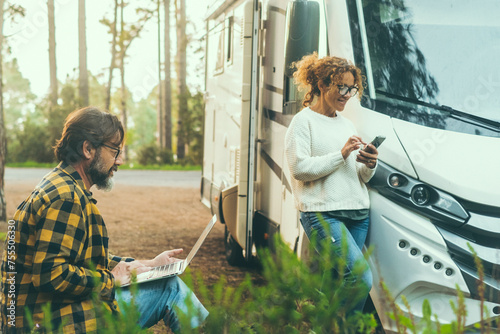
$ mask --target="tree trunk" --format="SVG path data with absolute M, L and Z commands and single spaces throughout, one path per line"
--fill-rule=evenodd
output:
M 157 53 L 158 59 L 158 83 L 157 116 L 158 144 L 161 148 L 165 147 L 164 119 L 163 116 L 164 112 L 163 107 L 163 98 L 161 74 L 161 28 L 160 30 L 161 22 L 161 17 L 160 13 L 161 1 L 157 0 L 157 13 L 158 17 L 157 26 L 157 47 L 158 55 Z
M 85 9 L 85 0 L 79 0 L 78 15 L 79 44 L 79 94 L 81 106 L 87 106 L 89 103 L 89 88 L 87 66 L 87 56 L 86 35 L 86 31 L 85 22 L 86 18 Z
M 185 0 L 177 0 L 178 4 L 176 9 L 177 35 L 177 61 L 178 65 L 177 70 L 178 100 L 178 113 L 177 144 L 177 155 L 178 159 L 183 159 L 185 156 L 185 145 L 186 141 L 184 127 L 184 120 L 188 114 L 187 97 L 186 74 L 186 50 L 187 46 L 186 29 L 186 19 Z
M 123 62 L 124 64 L 124 60 L 123 58 L 120 66 L 121 82 L 121 120 L 125 133 L 127 132 L 127 120 L 126 99 L 126 95 L 125 76 L 124 67 Z M 128 148 L 126 144 L 124 144 L 123 149 L 123 160 L 127 162 L 128 156 Z
M 3 99 L 3 72 L 2 68 L 3 62 L 3 54 L 4 53 L 0 52 L 0 221 L 6 221 L 7 216 L 6 211 L 6 202 L 4 190 L 4 178 L 7 146 L 6 139 L 5 127 L 4 122 Z M 0 0 L 0 50 L 2 50 L 3 42 L 3 34 L 4 12 L 4 0 Z
M 47 4 L 48 6 L 48 14 L 49 36 L 49 57 L 50 79 L 50 99 L 51 107 L 58 105 L 58 86 L 56 64 L 56 52 L 55 29 L 54 2 L 54 0 L 48 0 Z
M 168 150 L 172 151 L 172 119 L 171 115 L 172 101 L 171 78 L 171 64 L 170 57 L 171 59 L 170 44 L 170 0 L 165 0 L 164 3 L 165 18 L 164 37 L 164 59 L 165 87 L 164 91 L 165 101 L 163 116 L 164 116 L 164 131 L 165 142 L 164 147 Z
M 108 83 L 107 88 L 105 105 L 105 109 L 108 110 L 110 109 L 111 91 L 112 80 L 113 74 L 113 70 L 116 66 L 115 61 L 116 63 L 116 47 L 117 31 L 118 9 L 118 0 L 115 0 L 114 15 L 114 20 L 112 30 L 112 40 L 111 57 L 111 61 L 109 69 Z
M 120 36 L 119 40 L 120 42 L 120 64 L 121 86 L 121 121 L 125 132 L 127 132 L 127 120 L 126 99 L 126 95 L 125 76 L 124 67 L 126 51 L 124 44 L 125 27 L 124 26 L 124 0 L 121 0 L 120 19 Z M 128 157 L 128 152 L 127 145 L 124 145 L 123 150 L 123 160 L 126 161 Z

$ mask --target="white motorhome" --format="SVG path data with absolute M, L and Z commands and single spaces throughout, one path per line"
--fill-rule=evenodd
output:
M 361 68 L 366 77 L 367 85 L 362 102 L 352 99 L 342 113 L 353 121 L 363 139 L 368 142 L 378 134 L 388 138 L 379 149 L 379 165 L 376 174 L 370 182 L 371 222 L 367 246 L 374 246 L 371 261 L 375 281 L 382 278 L 400 307 L 407 310 L 399 297 L 406 296 L 415 318 L 421 317 L 422 304 L 426 298 L 442 324 L 456 319 L 448 303 L 456 294 L 456 286 L 465 293 L 468 327 L 481 321 L 478 276 L 469 244 L 484 264 L 485 302 L 489 317 L 500 315 L 500 39 L 500 2 L 488 0 L 471 1 L 337 0 L 217 0 L 208 6 L 206 57 L 206 95 L 204 155 L 201 192 L 202 201 L 220 216 L 226 227 L 226 254 L 229 262 L 235 264 L 252 256 L 255 246 L 266 245 L 268 237 L 277 233 L 302 257 L 307 243 L 294 204 L 284 154 L 284 136 L 291 119 L 301 108 L 300 94 L 293 83 L 290 63 L 313 51 L 348 58 Z M 382 293 L 375 283 L 370 295 L 387 332 L 394 329 L 382 310 Z

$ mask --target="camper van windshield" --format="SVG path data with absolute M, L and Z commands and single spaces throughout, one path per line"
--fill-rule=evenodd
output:
M 492 0 L 469 1 L 465 0 L 423 0 L 415 1 L 393 0 L 358 0 L 356 9 L 356 25 L 362 42 L 362 52 L 368 83 L 367 91 L 373 103 L 385 102 L 407 106 L 413 105 L 413 111 L 425 109 L 425 113 L 446 114 L 453 113 L 455 118 L 465 117 L 478 122 L 484 121 L 490 126 L 497 127 L 500 123 L 500 21 L 498 17 L 500 10 L 500 1 Z

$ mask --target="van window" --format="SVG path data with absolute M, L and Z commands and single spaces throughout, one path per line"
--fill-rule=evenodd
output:
M 207 35 L 207 46 L 206 57 L 207 75 L 214 76 L 223 73 L 224 69 L 224 56 L 225 52 L 224 47 L 224 21 L 220 20 L 209 20 L 208 25 L 209 25 Z
M 218 34 L 218 42 L 217 53 L 215 69 L 215 73 L 218 74 L 223 72 L 224 68 L 224 40 L 224 31 L 222 28 Z
M 349 12 L 356 62 L 361 67 L 365 69 L 368 85 L 362 105 L 393 116 L 429 126 L 488 136 L 500 136 L 500 21 L 498 17 L 500 10 L 500 2 L 493 0 L 480 0 L 472 2 L 464 0 L 447 0 L 433 1 L 429 0 L 409 1 L 361 0 L 348 2 Z
M 226 62 L 230 64 L 232 64 L 233 60 L 233 51 L 234 31 L 234 18 L 235 17 L 231 16 L 226 19 Z
M 206 51 L 207 57 L 206 61 L 207 67 L 207 74 L 212 75 L 217 75 L 223 73 L 224 69 L 225 57 L 225 51 L 224 28 L 224 21 L 209 21 L 208 39 L 207 52 Z

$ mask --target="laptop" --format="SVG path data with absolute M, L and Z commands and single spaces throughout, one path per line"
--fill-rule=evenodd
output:
M 210 221 L 185 259 L 161 266 L 155 267 L 148 271 L 137 275 L 137 283 L 147 282 L 159 279 L 175 276 L 182 274 L 190 263 L 212 229 L 218 219 L 215 214 Z M 130 281 L 129 283 L 123 284 L 122 287 L 128 286 L 132 283 Z

